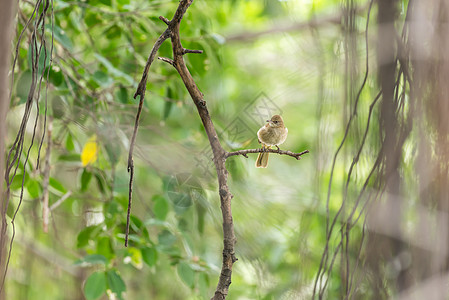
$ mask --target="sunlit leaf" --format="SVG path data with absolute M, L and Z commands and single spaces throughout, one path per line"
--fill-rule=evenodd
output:
M 52 177 L 50 177 L 49 181 L 49 185 L 56 190 L 62 193 L 66 193 L 67 191 L 67 190 L 63 185 L 63 184 L 56 179 Z
M 26 184 L 26 187 L 28 192 L 32 198 L 38 198 L 40 195 L 41 189 L 42 191 L 41 186 L 38 181 L 34 180 L 28 180 Z
M 81 155 L 81 161 L 83 166 L 94 163 L 97 159 L 98 153 L 97 136 L 95 135 L 90 138 L 89 139 L 84 146 Z
M 140 250 L 134 247 L 129 247 L 128 250 L 128 256 L 130 259 L 131 264 L 138 269 L 141 269 L 143 265 L 142 254 Z
M 86 246 L 87 244 L 88 246 L 89 241 L 96 233 L 98 229 L 98 226 L 94 225 L 95 226 L 89 226 L 85 228 L 78 234 L 77 239 L 77 248 L 81 248 Z
M 112 259 L 114 256 L 114 250 L 112 245 L 111 238 L 108 236 L 101 236 L 96 239 L 97 245 L 97 253 L 101 254 L 102 255 L 108 259 Z

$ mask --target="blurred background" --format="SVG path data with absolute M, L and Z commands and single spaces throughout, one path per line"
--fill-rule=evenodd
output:
M 230 157 L 227 161 L 236 239 L 236 257 L 228 299 L 424 299 L 448 299 L 449 124 L 447 30 L 449 7 L 445 0 L 360 1 L 356 0 L 237 0 L 215 1 L 195 0 L 180 25 L 183 47 L 204 50 L 204 54 L 187 54 L 184 60 L 203 94 L 225 150 L 259 148 L 256 132 L 272 114 L 281 114 L 290 134 L 281 149 L 296 152 L 311 151 L 300 159 L 272 154 L 267 169 L 255 169 L 256 155 Z M 172 17 L 179 1 L 117 0 L 55 1 L 43 0 L 19 2 L 16 33 L 11 61 L 16 56 L 8 124 L 7 151 L 18 154 L 18 161 L 6 176 L 11 182 L 7 221 L 14 220 L 15 232 L 5 285 L 6 299 L 209 299 L 214 293 L 222 265 L 222 222 L 216 176 L 207 137 L 191 99 L 174 68 L 156 59 L 152 64 L 134 152 L 135 174 L 129 248 L 124 247 L 128 187 L 127 156 L 139 100 L 132 99 L 153 44 L 166 27 L 157 17 Z M 160 48 L 158 56 L 172 57 L 169 39 Z M 25 140 L 16 145 L 16 135 Z M 9 225 L 9 240 L 13 233 Z

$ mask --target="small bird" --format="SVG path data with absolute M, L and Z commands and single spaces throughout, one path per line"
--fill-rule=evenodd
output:
M 269 120 L 267 120 L 267 124 L 260 128 L 257 133 L 258 139 L 261 144 L 263 149 L 268 148 L 275 145 L 279 149 L 278 145 L 283 144 L 287 137 L 288 129 L 284 125 L 283 118 L 279 115 L 275 115 Z M 261 152 L 258 156 L 256 162 L 256 168 L 266 168 L 268 164 L 268 158 L 269 152 Z

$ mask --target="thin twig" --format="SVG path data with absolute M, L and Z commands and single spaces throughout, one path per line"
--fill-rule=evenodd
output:
M 297 160 L 301 159 L 301 156 L 305 154 L 309 153 L 309 150 L 306 150 L 299 153 L 296 153 L 289 151 L 274 149 L 265 149 L 261 148 L 259 149 L 250 149 L 240 150 L 232 152 L 228 152 L 226 155 L 226 158 L 237 155 L 242 155 L 246 157 L 247 157 L 247 154 L 254 153 L 268 152 L 272 153 L 276 153 L 282 155 L 287 155 L 296 158 Z
M 191 53 L 194 54 L 202 54 L 203 52 L 203 50 L 197 50 L 183 49 L 183 54 Z
M 52 205 L 50 206 L 49 210 L 52 211 L 58 207 L 60 205 L 67 199 L 72 195 L 72 191 L 69 191 L 66 193 Z
M 174 65 L 174 61 L 171 59 L 164 57 L 158 57 L 158 59 L 167 63 L 168 63 L 173 66 Z
M 47 134 L 47 147 L 45 159 L 45 165 L 43 183 L 42 210 L 43 226 L 43 230 L 46 234 L 48 232 L 48 228 L 49 220 L 48 222 L 49 214 L 49 183 L 51 166 L 50 162 L 52 145 L 52 143 L 53 117 L 49 117 L 48 121 Z
M 133 157 L 133 152 L 141 113 L 146 90 L 146 84 L 147 82 L 149 69 L 156 56 L 157 52 L 162 44 L 166 39 L 170 37 L 170 30 L 168 29 L 161 34 L 155 43 L 149 56 L 146 64 L 144 70 L 141 80 L 139 83 L 136 93 L 134 95 L 134 100 L 140 95 L 138 111 L 136 115 L 135 123 L 132 137 L 130 143 L 129 153 L 128 158 L 128 172 L 130 173 L 129 188 L 129 194 L 127 216 L 127 220 L 125 238 L 125 247 L 128 247 L 129 226 L 131 206 L 132 202 L 132 190 L 134 170 Z

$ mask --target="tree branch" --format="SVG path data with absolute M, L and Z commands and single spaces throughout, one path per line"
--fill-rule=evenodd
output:
M 174 65 L 174 61 L 171 59 L 164 57 L 158 57 L 158 59 L 167 63 L 168 63 L 173 66 Z
M 202 54 L 203 52 L 203 50 L 197 50 L 183 49 L 183 54 L 191 53 L 196 54 Z
M 227 184 L 228 172 L 225 166 L 226 152 L 222 147 L 209 113 L 203 95 L 198 88 L 185 64 L 183 57 L 185 50 L 182 46 L 179 32 L 180 22 L 187 8 L 192 4 L 193 0 L 181 0 L 174 17 L 169 26 L 172 30 L 172 35 L 171 37 L 174 61 L 174 66 L 178 72 L 196 107 L 208 137 L 213 154 L 213 159 L 217 174 L 219 186 L 219 192 L 223 221 L 223 241 L 224 245 L 223 254 L 222 267 L 219 279 L 215 293 L 212 299 L 226 299 L 231 281 L 232 268 L 233 264 L 237 259 L 235 256 L 234 246 L 236 241 L 231 209 L 231 203 L 232 195 Z
M 268 152 L 272 153 L 276 153 L 282 155 L 287 155 L 296 158 L 297 160 L 301 159 L 301 156 L 305 154 L 309 153 L 309 150 L 306 150 L 299 153 L 296 153 L 289 151 L 274 149 L 265 149 L 259 148 L 261 149 L 250 149 L 240 150 L 232 152 L 227 152 L 226 154 L 226 158 L 230 157 L 231 156 L 241 155 L 247 157 L 247 154 L 254 153 Z
M 171 39 L 173 54 L 173 59 L 159 57 L 159 59 L 172 65 L 178 72 L 195 105 L 207 135 L 213 155 L 213 159 L 218 178 L 221 207 L 223 222 L 223 245 L 224 243 L 222 266 L 216 290 L 211 300 L 222 300 L 226 298 L 231 282 L 232 268 L 237 259 L 235 255 L 234 246 L 236 241 L 231 208 L 231 200 L 233 196 L 230 192 L 227 182 L 228 176 L 228 172 L 225 166 L 225 162 L 228 157 L 236 155 L 241 155 L 246 156 L 247 153 L 255 153 L 262 152 L 262 149 L 252 149 L 229 152 L 225 151 L 221 145 L 213 123 L 210 116 L 204 96 L 197 86 L 185 64 L 183 55 L 187 53 L 202 53 L 202 50 L 189 50 L 182 47 L 179 30 L 181 21 L 188 7 L 192 4 L 193 0 L 181 0 L 171 21 L 162 17 L 159 18 L 169 26 L 166 30 L 159 38 L 154 45 L 143 74 L 141 81 L 134 97 L 141 95 L 138 113 L 137 112 L 135 129 L 130 149 L 128 164 L 128 170 L 131 172 L 129 190 L 128 222 L 125 243 L 127 246 L 129 225 L 129 218 L 131 202 L 133 170 L 132 157 L 132 148 L 134 145 L 138 122 L 142 104 L 145 93 L 146 80 L 148 75 L 149 66 L 155 57 L 161 43 L 166 39 L 168 35 Z M 307 150 L 297 154 L 290 151 L 274 150 L 268 149 L 264 151 L 292 156 L 299 159 L 301 155 L 310 152 Z
M 130 143 L 129 153 L 128 158 L 128 172 L 130 173 L 129 188 L 129 194 L 127 216 L 127 220 L 125 238 L 125 248 L 128 245 L 129 227 L 130 214 L 132 201 L 132 189 L 134 173 L 133 156 L 133 151 L 136 137 L 138 129 L 139 121 L 141 113 L 143 107 L 143 103 L 145 95 L 149 69 L 160 47 L 165 40 L 169 38 L 171 33 L 169 29 L 166 29 L 159 37 L 155 43 L 149 56 L 146 64 L 144 70 L 141 80 L 139 83 L 136 93 L 133 95 L 135 100 L 139 94 L 140 96 L 138 110 L 135 121 L 133 133 Z M 165 22 L 165 18 L 161 17 L 161 20 Z

